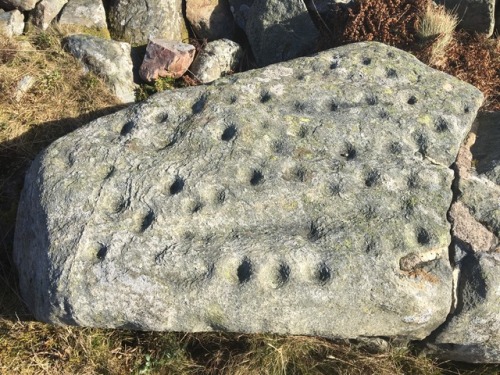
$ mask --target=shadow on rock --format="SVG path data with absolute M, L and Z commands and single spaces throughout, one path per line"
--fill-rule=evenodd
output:
M 27 311 L 19 297 L 16 272 L 12 259 L 12 252 L 17 208 L 20 195 L 23 186 L 24 176 L 32 161 L 38 153 L 55 140 L 73 131 L 91 121 L 98 118 L 115 112 L 126 107 L 125 104 L 87 113 L 75 118 L 65 118 L 60 120 L 47 122 L 33 127 L 17 138 L 0 143 L 0 292 L 0 318 L 13 319 L 32 319 L 31 315 Z

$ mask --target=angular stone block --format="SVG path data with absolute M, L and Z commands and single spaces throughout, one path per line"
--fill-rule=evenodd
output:
M 208 43 L 204 50 L 200 52 L 194 61 L 191 67 L 191 71 L 198 80 L 203 83 L 209 83 L 225 75 L 235 71 L 238 67 L 243 55 L 243 50 L 239 44 L 227 39 L 222 39 Z
M 289 60 L 313 52 L 318 38 L 319 33 L 311 19 L 303 0 L 291 0 L 287 1 L 275 0 L 255 0 L 250 8 L 245 26 L 245 31 L 258 66 L 265 66 L 270 64 Z
M 34 25 L 43 29 L 44 30 L 48 28 L 50 24 L 58 15 L 68 0 L 43 0 L 37 3 L 31 20 Z
M 69 0 L 65 7 L 63 9 L 58 20 L 58 25 L 73 25 L 86 27 L 90 28 L 94 27 L 100 29 L 107 29 L 106 15 L 102 0 Z
M 187 31 L 182 11 L 182 0 L 148 0 L 147 2 L 139 1 L 118 0 L 111 2 L 108 14 L 110 32 L 114 39 L 126 41 L 134 45 L 147 44 L 149 39 L 154 38 L 161 38 L 181 42 L 187 35 Z
M 19 208 L 14 250 L 22 296 L 38 319 L 54 323 L 104 327 L 123 327 L 146 330 L 270 332 L 348 337 L 369 336 L 396 336 L 420 340 L 444 322 L 451 306 L 452 277 L 448 254 L 450 226 L 445 217 L 451 202 L 451 165 L 483 99 L 476 88 L 428 67 L 409 54 L 379 43 L 358 43 L 280 64 L 223 78 L 210 85 L 163 92 L 122 111 L 100 119 L 60 139 L 36 158 L 27 174 Z
M 140 68 L 139 73 L 142 79 L 148 82 L 154 81 L 160 77 L 166 77 L 179 78 L 186 72 L 193 61 L 196 50 L 194 46 L 185 43 L 170 41 L 162 39 L 151 39 L 146 49 L 146 54 Z
M 212 1 L 200 0 L 186 0 L 186 17 L 192 27 L 196 37 L 200 39 L 206 38 L 210 41 L 224 38 L 233 39 L 235 36 L 235 23 L 229 5 L 228 0 L 216 0 Z
M 499 239 L 500 225 L 500 181 L 497 174 L 500 169 L 500 112 L 482 112 L 478 116 L 471 132 L 461 148 L 457 160 L 458 176 L 455 188 L 459 197 L 450 210 L 454 247 L 456 251 L 455 258 L 457 278 L 455 307 L 447 322 L 435 333 L 427 348 L 444 359 L 469 362 L 500 363 L 500 243 Z
M 93 72 L 103 78 L 106 83 L 113 93 L 124 103 L 130 103 L 135 101 L 135 85 L 133 81 L 133 70 L 131 54 L 131 46 L 127 43 L 114 41 L 88 35 L 76 35 L 67 36 L 63 41 L 63 45 L 66 50 L 81 62 L 85 70 Z
M 20 11 L 16 10 L 6 12 L 0 8 L 0 34 L 3 34 L 8 37 L 12 37 L 16 35 L 21 35 L 24 30 L 24 17 Z
M 21 11 L 28 11 L 34 9 L 35 6 L 37 2 L 37 0 L 0 0 L 0 8 L 4 9 L 5 10 L 11 10 L 18 9 Z
M 444 359 L 476 363 L 500 363 L 500 256 L 499 252 L 492 253 L 479 253 L 469 255 L 462 260 L 461 273 L 458 285 L 458 305 L 453 315 L 430 345 L 430 348 Z

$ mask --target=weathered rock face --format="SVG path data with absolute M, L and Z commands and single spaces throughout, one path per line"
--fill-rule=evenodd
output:
M 7 10 L 11 10 L 18 9 L 22 11 L 26 11 L 34 9 L 35 6 L 38 0 L 0 0 L 0 8 Z
M 174 42 L 162 39 L 153 39 L 149 41 L 146 51 L 146 54 L 140 68 L 139 73 L 142 79 L 149 82 L 157 79 L 160 77 L 166 77 L 179 78 L 186 72 L 193 61 L 195 53 L 195 47 L 189 44 L 178 42 Z
M 377 43 L 359 43 L 218 80 L 215 84 L 161 93 L 140 104 L 101 119 L 57 141 L 36 158 L 27 175 L 19 209 L 14 253 L 23 297 L 38 319 L 63 324 L 153 330 L 271 332 L 349 337 L 380 336 L 425 337 L 445 320 L 451 306 L 452 276 L 448 259 L 449 227 L 445 216 L 451 202 L 452 172 L 449 168 L 483 98 L 477 89 L 443 73 L 432 70 L 405 52 Z
M 198 80 L 203 83 L 209 83 L 237 69 L 243 55 L 243 51 L 240 45 L 228 39 L 222 39 L 208 43 L 205 49 L 198 54 L 191 67 L 191 71 Z
M 265 66 L 270 64 L 288 60 L 300 56 L 313 52 L 319 33 L 311 19 L 307 10 L 302 0 L 291 0 L 287 1 L 275 0 L 255 0 L 250 8 L 246 22 L 245 29 L 252 51 L 259 66 Z
M 197 38 L 205 38 L 211 41 L 224 38 L 233 39 L 235 35 L 235 23 L 229 5 L 228 0 L 216 0 L 212 1 L 200 0 L 186 0 L 186 17 L 193 29 Z
M 3 34 L 8 37 L 11 37 L 15 35 L 22 35 L 24 28 L 24 17 L 20 11 L 16 10 L 6 12 L 0 8 L 0 35 Z
M 249 12 L 254 0 L 228 0 L 232 14 L 236 23 L 240 28 L 244 30 L 246 25 L 246 22 L 248 18 Z
M 430 346 L 436 352 L 445 359 L 479 363 L 500 363 L 500 257 L 500 251 L 491 253 L 477 253 L 466 256 L 462 261 L 462 270 L 458 286 L 459 298 L 459 304 L 453 316 Z
M 69 0 L 65 7 L 63 9 L 58 20 L 58 25 L 77 25 L 91 28 L 94 27 L 101 29 L 107 29 L 106 15 L 102 0 Z
M 477 128 L 471 133 L 461 149 L 457 160 L 458 172 L 458 200 L 454 203 L 450 212 L 454 245 L 457 252 L 456 261 L 456 268 L 459 273 L 456 293 L 457 297 L 456 309 L 445 324 L 437 333 L 429 345 L 429 349 L 445 359 L 473 362 L 500 362 L 500 249 L 499 244 L 500 186 L 496 172 L 500 166 L 500 112 L 492 113 L 483 112 L 479 115 L 476 121 Z
M 135 98 L 134 90 L 135 86 L 133 82 L 133 69 L 131 55 L 131 46 L 127 43 L 113 41 L 87 35 L 72 35 L 65 38 L 63 43 L 66 50 L 80 61 L 86 70 L 92 71 L 103 78 L 114 94 L 124 103 L 134 102 Z
M 486 34 L 490 37 L 493 33 L 495 24 L 495 4 L 496 0 L 433 0 L 437 3 L 443 5 L 448 9 L 457 15 L 460 21 L 460 26 L 465 29 L 476 32 Z
M 32 22 L 35 26 L 42 28 L 43 30 L 47 29 L 50 24 L 57 16 L 68 0 L 43 0 L 38 2 L 33 13 Z
M 150 0 L 146 2 L 140 1 L 116 0 L 110 4 L 108 16 L 110 24 L 110 31 L 113 37 L 117 39 L 126 41 L 133 44 L 146 44 L 150 38 L 162 38 L 174 41 L 182 41 L 186 32 L 186 28 L 182 12 L 182 0 Z

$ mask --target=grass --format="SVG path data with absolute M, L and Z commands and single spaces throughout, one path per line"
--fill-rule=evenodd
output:
M 431 50 L 429 54 L 429 63 L 436 66 L 444 66 L 446 59 L 446 52 L 452 41 L 454 33 L 457 27 L 459 21 L 457 16 L 451 13 L 444 8 L 444 6 L 438 6 L 433 3 L 429 3 L 425 11 L 421 16 L 419 21 L 419 25 L 417 29 L 418 36 L 421 40 L 426 41 L 430 39 L 434 39 L 431 45 Z
M 33 30 L 25 36 L 14 39 L 0 38 L 0 374 L 268 374 L 273 375 L 292 374 L 496 374 L 500 372 L 499 365 L 470 365 L 440 362 L 432 358 L 420 355 L 415 349 L 389 342 L 387 350 L 348 341 L 335 342 L 324 338 L 300 336 L 281 336 L 269 334 L 203 333 L 196 334 L 145 332 L 54 326 L 34 321 L 22 304 L 17 292 L 16 276 L 11 257 L 14 223 L 24 172 L 34 156 L 52 141 L 98 117 L 122 108 L 98 76 L 84 73 L 77 61 L 60 49 L 60 37 L 69 30 L 50 30 L 44 33 Z M 499 41 L 454 31 L 442 58 L 433 60 L 438 54 L 433 46 L 443 38 L 442 26 L 438 18 L 426 25 L 427 2 L 422 0 L 362 0 L 348 13 L 337 13 L 339 22 L 332 25 L 332 20 L 324 20 L 324 46 L 366 40 L 378 40 L 410 50 L 424 61 L 478 86 L 488 97 L 485 108 L 500 110 Z M 33 76 L 35 84 L 17 101 L 14 95 L 20 78 L 27 75 Z M 170 88 L 177 84 L 166 79 L 144 88 L 144 95 Z

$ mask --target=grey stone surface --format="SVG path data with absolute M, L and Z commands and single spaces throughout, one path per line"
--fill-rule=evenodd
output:
M 303 56 L 314 51 L 319 33 L 311 19 L 305 5 L 302 0 L 291 0 L 287 1 L 273 0 L 255 0 L 250 9 L 245 27 L 245 31 L 258 66 L 265 66 L 270 64 L 288 60 L 299 56 Z
M 453 316 L 437 336 L 430 348 L 445 359 L 477 363 L 500 363 L 500 252 L 493 253 L 478 253 L 469 255 L 462 260 L 462 270 L 458 286 L 459 303 Z
M 91 71 L 102 77 L 115 95 L 124 103 L 134 102 L 135 99 L 134 90 L 136 86 L 133 82 L 133 69 L 131 55 L 131 46 L 127 43 L 114 41 L 87 35 L 72 35 L 67 37 L 63 41 L 63 45 L 66 50 L 80 61 L 86 70 Z
M 8 37 L 12 37 L 16 35 L 21 35 L 24 30 L 24 16 L 20 11 L 16 10 L 6 12 L 0 8 L 0 34 L 3 34 Z
M 31 20 L 34 25 L 43 29 L 44 30 L 48 28 L 50 24 L 58 15 L 61 10 L 68 1 L 69 0 L 42 0 L 36 4 Z
M 106 15 L 102 0 L 69 0 L 63 9 L 58 20 L 58 25 L 73 25 L 82 26 L 90 28 L 94 27 L 100 29 L 107 29 Z
M 228 0 L 216 0 L 212 1 L 200 0 L 186 0 L 186 17 L 190 24 L 197 38 L 201 39 L 205 38 L 210 41 L 225 38 L 234 39 L 235 35 L 235 22 L 229 6 Z
M 236 23 L 241 29 L 245 29 L 246 22 L 248 18 L 249 12 L 254 0 L 228 0 L 232 14 Z
M 500 112 L 484 112 L 479 114 L 477 121 L 479 125 L 477 129 L 477 137 L 475 143 L 471 148 L 474 170 L 465 178 L 460 178 L 459 184 L 460 196 L 460 201 L 466 206 L 477 221 L 481 223 L 492 233 L 498 238 L 500 235 Z
M 18 9 L 21 11 L 28 11 L 34 9 L 35 6 L 38 1 L 39 0 L 0 0 L 0 8 L 6 10 L 11 10 Z
M 132 44 L 146 44 L 150 38 L 161 38 L 180 42 L 187 36 L 185 23 L 182 12 L 182 0 L 157 0 L 139 1 L 117 0 L 111 3 L 108 15 L 110 32 L 115 39 L 123 40 Z
M 457 159 L 458 171 L 458 182 L 456 187 L 458 196 L 450 211 L 455 254 L 456 270 L 458 274 L 456 292 L 456 308 L 444 326 L 439 329 L 429 345 L 429 350 L 445 359 L 469 362 L 500 362 L 500 245 L 498 236 L 499 232 L 500 204 L 500 186 L 494 172 L 500 164 L 500 112 L 482 112 L 478 116 L 471 132 L 462 146 Z
M 495 4 L 496 0 L 433 0 L 438 4 L 443 5 L 448 9 L 454 13 L 457 14 L 460 21 L 459 26 L 465 29 L 476 32 L 485 34 L 490 37 L 493 33 L 495 24 Z
M 195 59 L 190 69 L 190 70 L 199 81 L 203 83 L 208 83 L 237 70 L 243 54 L 243 50 L 239 44 L 227 39 L 222 39 L 213 42 L 209 42 L 203 51 L 201 51 Z
M 98 120 L 58 140 L 37 157 L 28 171 L 19 207 L 14 249 L 22 296 L 37 318 L 51 323 L 106 327 L 123 327 L 146 330 L 271 332 L 346 337 L 371 336 L 395 336 L 421 340 L 444 321 L 451 307 L 452 276 L 448 256 L 450 228 L 445 216 L 451 202 L 452 163 L 482 101 L 482 94 L 474 87 L 424 65 L 408 53 L 377 43 L 360 43 L 217 80 L 214 84 L 158 93 L 144 102 Z

